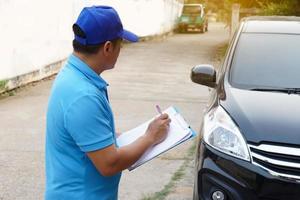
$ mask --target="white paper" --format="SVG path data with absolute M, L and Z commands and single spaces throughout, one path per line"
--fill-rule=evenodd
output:
M 163 142 L 159 144 L 154 146 L 146 151 L 140 159 L 133 165 L 128 169 L 131 170 L 148 161 L 162 153 L 182 142 L 184 140 L 190 137 L 192 133 L 188 125 L 180 114 L 176 111 L 174 107 L 170 107 L 162 112 L 168 114 L 171 120 L 170 127 L 167 137 Z M 149 124 L 154 118 L 150 120 L 133 129 L 122 134 L 117 139 L 117 143 L 119 147 L 125 146 L 133 142 L 140 137 L 145 133 Z

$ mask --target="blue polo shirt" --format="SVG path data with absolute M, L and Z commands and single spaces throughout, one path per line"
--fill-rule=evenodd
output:
M 119 179 L 120 180 L 121 173 L 110 177 L 104 177 L 95 167 L 88 157 L 86 153 L 102 149 L 116 143 L 114 121 L 107 94 L 107 83 L 86 64 L 75 55 L 71 55 L 66 64 L 57 76 L 53 85 L 49 102 L 47 115 L 46 146 L 46 183 L 45 200 L 57 200 L 64 199 L 69 200 L 73 199 L 88 200 L 113 200 L 117 199 Z

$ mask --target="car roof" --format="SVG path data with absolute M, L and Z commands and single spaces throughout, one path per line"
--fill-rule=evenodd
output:
M 184 6 L 199 6 L 203 7 L 203 5 L 201 4 L 184 4 Z
M 300 17 L 296 17 L 288 16 L 290 17 L 280 16 L 258 16 L 254 17 L 248 17 L 243 19 L 244 24 L 242 32 L 247 33 L 264 33 L 283 34 L 300 34 Z

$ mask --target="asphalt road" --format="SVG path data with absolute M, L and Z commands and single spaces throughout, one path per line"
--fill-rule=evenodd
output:
M 190 81 L 190 69 L 197 64 L 214 63 L 214 57 L 217 46 L 229 39 L 223 24 L 211 24 L 208 33 L 202 34 L 178 34 L 165 38 L 161 38 L 150 41 L 125 45 L 121 51 L 120 57 L 115 68 L 102 74 L 109 84 L 109 94 L 115 117 L 117 131 L 123 132 L 132 128 L 156 115 L 155 105 L 159 104 L 163 109 L 171 105 L 176 106 L 195 131 L 199 131 L 200 122 L 208 97 L 208 89 L 204 87 L 194 84 Z M 46 80 L 30 86 L 25 87 L 12 96 L 0 100 L 0 200 L 9 200 L 20 199 L 24 200 L 43 199 L 44 185 L 45 178 L 44 173 L 44 151 L 45 129 L 45 117 L 49 93 L 53 80 Z M 155 192 L 162 190 L 184 161 L 184 155 L 193 142 L 193 140 L 168 152 L 131 172 L 124 171 L 120 185 L 119 196 L 120 200 L 136 200 L 151 196 Z M 189 194 L 192 189 L 186 189 L 185 195 Z

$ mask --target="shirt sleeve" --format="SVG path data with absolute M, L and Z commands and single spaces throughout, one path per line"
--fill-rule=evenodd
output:
M 65 116 L 65 128 L 70 134 L 73 138 L 75 142 L 83 152 L 88 152 L 97 150 L 102 149 L 111 145 L 114 143 L 113 134 L 112 128 L 110 124 L 110 119 L 108 113 L 109 112 L 100 96 L 93 95 L 86 95 L 78 98 L 70 105 L 66 111 Z

